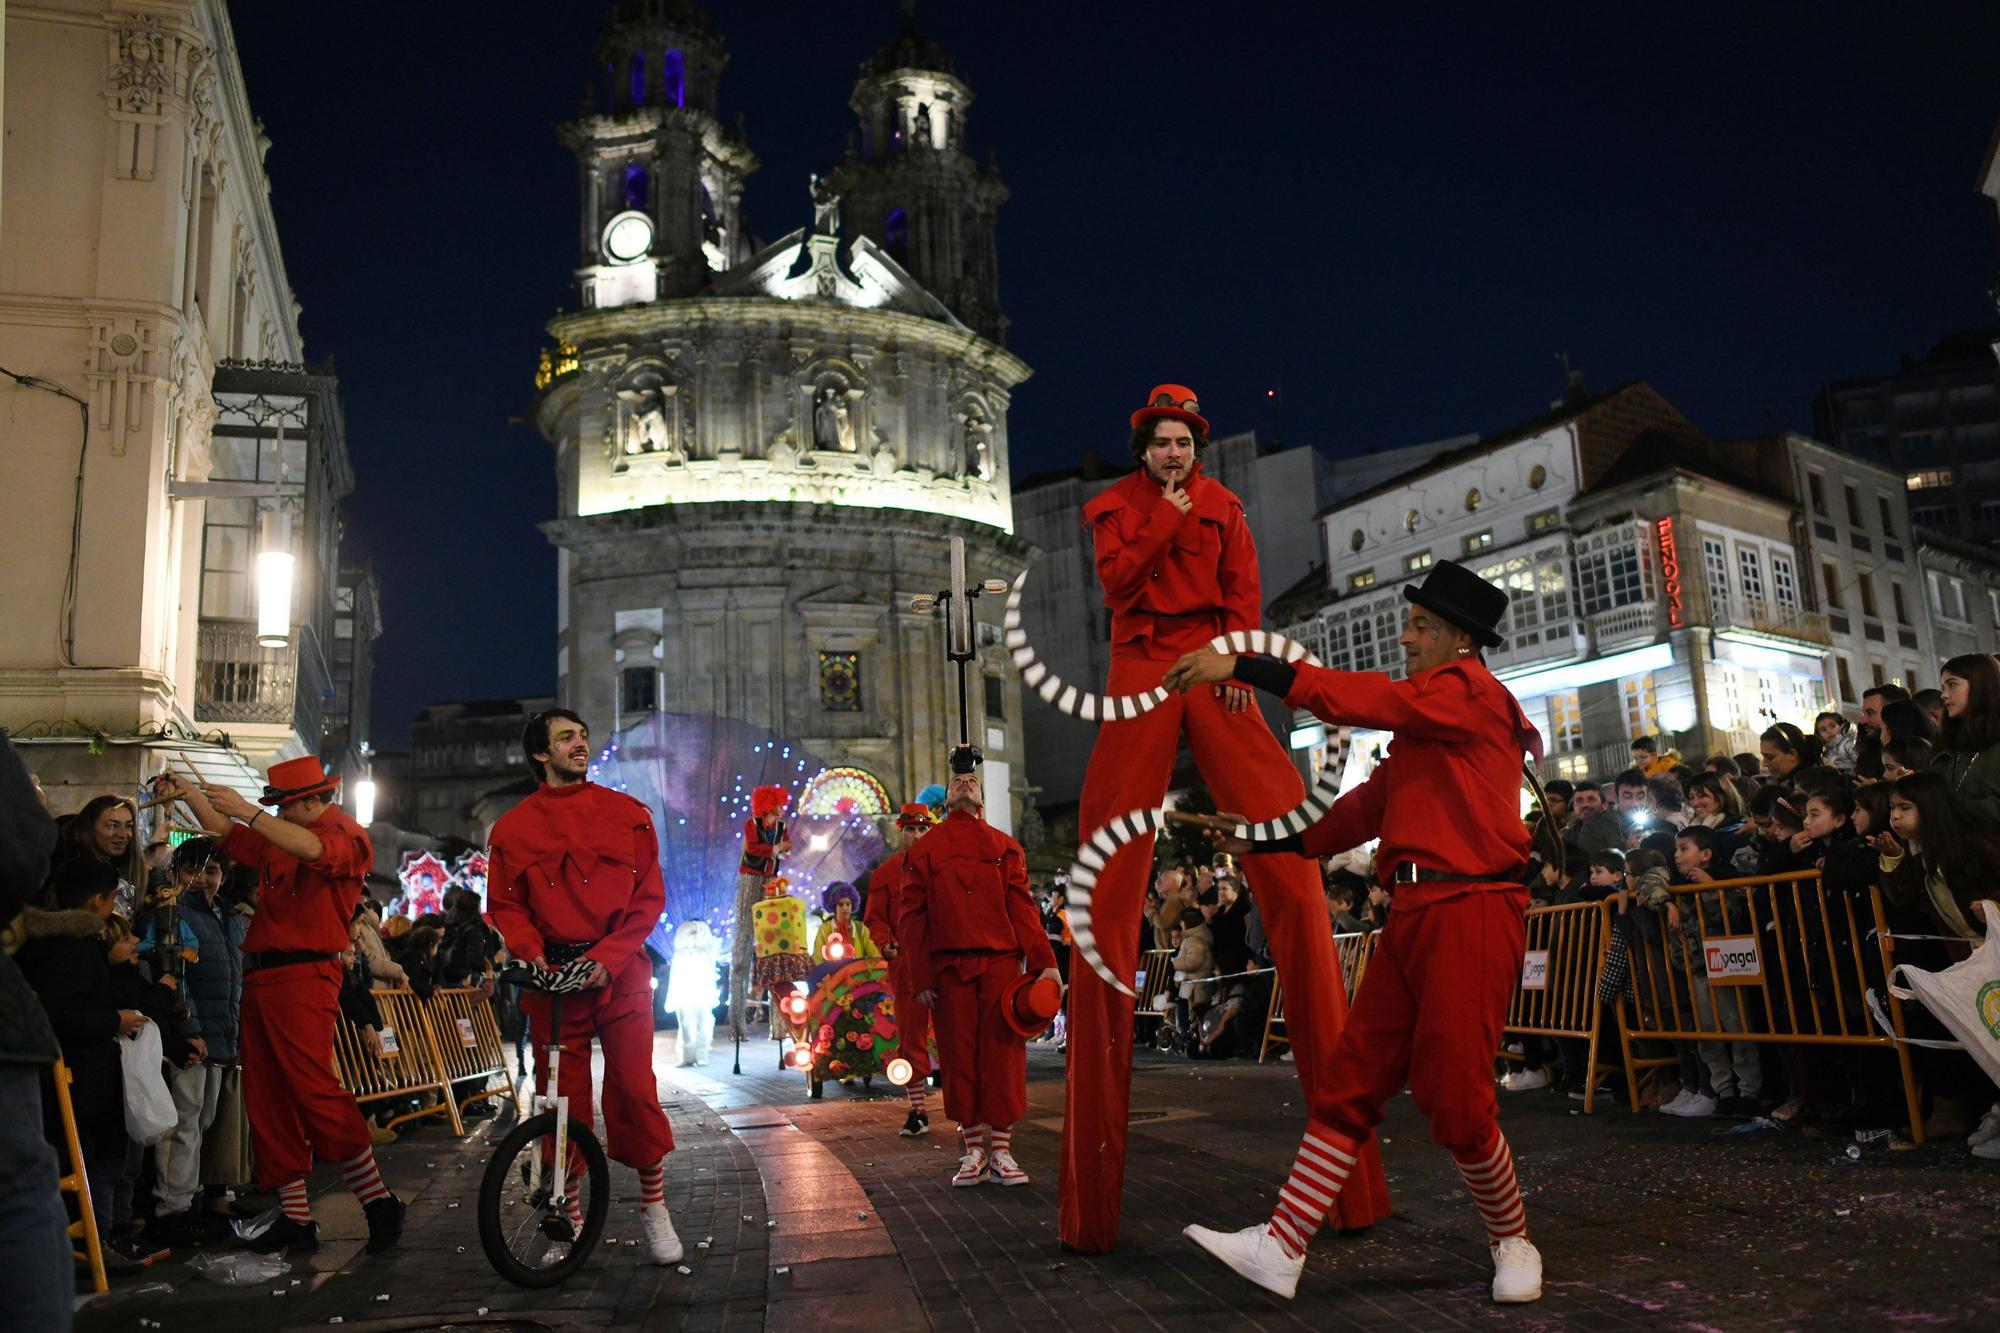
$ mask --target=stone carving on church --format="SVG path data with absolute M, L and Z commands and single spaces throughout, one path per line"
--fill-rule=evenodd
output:
M 112 66 L 105 91 L 115 110 L 144 115 L 161 115 L 172 87 L 173 73 L 169 65 L 168 37 L 156 18 L 126 15 L 113 39 Z
M 658 370 L 645 369 L 626 375 L 625 381 L 615 392 L 619 404 L 618 421 L 614 436 L 614 451 L 622 463 L 644 457 L 673 467 L 687 462 L 683 414 L 686 407 L 674 386 L 668 385 Z
M 816 393 L 813 414 L 813 443 L 816 450 L 853 453 L 856 449 L 852 409 L 850 403 L 850 391 L 827 385 Z
M 993 423 L 983 405 L 975 399 L 966 399 L 954 416 L 957 435 L 953 476 L 957 479 L 987 481 L 993 479 Z

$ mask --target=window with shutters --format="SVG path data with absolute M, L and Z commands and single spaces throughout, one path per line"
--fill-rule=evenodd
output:
M 1794 568 L 1790 556 L 1774 553 L 1771 557 L 1771 566 L 1773 593 L 1777 606 L 1788 611 L 1795 611 L 1800 606 Z

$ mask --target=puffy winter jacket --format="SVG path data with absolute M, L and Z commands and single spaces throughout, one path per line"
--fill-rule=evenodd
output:
M 243 982 L 242 942 L 248 927 L 248 918 L 228 905 L 218 894 L 213 904 L 201 893 L 186 893 L 180 900 L 180 920 L 196 935 L 199 959 L 188 966 L 185 980 L 191 1004 L 199 1016 L 200 1032 L 211 1060 L 228 1062 L 237 1059 Z
M 56 827 L 36 795 L 26 769 L 4 732 L 0 732 L 0 925 L 9 925 L 42 886 L 56 838 Z M 58 1055 L 57 1040 L 34 993 L 11 957 L 0 953 L 0 1063 L 52 1064 Z M 16 941 L 8 939 L 7 954 L 11 954 Z

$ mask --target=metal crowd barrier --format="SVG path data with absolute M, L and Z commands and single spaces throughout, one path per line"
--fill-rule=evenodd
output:
M 59 1192 L 74 1194 L 78 1208 L 78 1220 L 68 1225 L 66 1235 L 74 1243 L 72 1250 L 75 1259 L 87 1262 L 94 1292 L 102 1293 L 109 1289 L 103 1261 L 102 1240 L 98 1232 L 70 1089 L 73 1077 L 68 1065 L 59 1056 L 53 1068 L 53 1085 L 64 1133 L 67 1158 L 71 1169 L 57 1180 Z
M 1662 928 L 1663 939 L 1628 948 L 1631 978 L 1616 1006 L 1631 1106 L 1638 1111 L 1642 1075 L 1675 1062 L 1674 1057 L 1634 1056 L 1635 1041 L 1746 1042 L 1881 1050 L 1895 1059 L 1914 1140 L 1922 1143 L 1921 1089 L 1909 1053 L 1902 1003 L 1890 993 L 1888 1005 L 1893 1035 L 1882 1034 L 1869 1022 L 1863 990 L 1887 991 L 1883 980 L 1895 965 L 1894 949 L 1879 890 L 1871 885 L 1866 898 L 1829 892 L 1814 871 L 1674 887 L 1671 893 L 1684 925 L 1692 914 L 1700 957 L 1681 945 L 1678 931 Z
M 1538 1036 L 1586 1041 L 1589 1077 L 1585 1088 L 1584 1113 L 1591 1113 L 1600 1076 L 1616 1070 L 1617 1065 L 1599 1065 L 1600 1009 L 1596 993 L 1609 940 L 1607 907 L 1603 901 L 1529 908 L 1525 914 L 1525 947 L 1522 971 L 1503 1030 L 1507 1036 Z M 1520 1058 L 1503 1050 L 1502 1058 Z
M 1358 992 L 1361 980 L 1381 932 L 1376 932 L 1338 934 L 1334 936 L 1345 993 L 1350 1009 Z M 1276 1050 L 1289 1046 L 1289 1039 L 1285 1033 L 1284 994 L 1281 980 L 1274 979 L 1270 1004 L 1258 1058 L 1260 1065 Z
M 1141 953 L 1140 966 L 1145 978 L 1136 995 L 1134 1011 L 1135 1042 L 1138 1038 L 1137 1027 L 1140 1020 L 1164 1021 L 1165 1015 L 1154 1007 L 1158 996 L 1167 992 L 1172 983 L 1174 950 L 1156 949 Z
M 372 990 L 372 997 L 381 1012 L 383 1053 L 378 1057 L 364 1039 L 362 1031 L 343 1018 L 335 1027 L 334 1064 L 339 1083 L 362 1105 L 389 1099 L 423 1098 L 423 1104 L 392 1116 L 387 1124 L 392 1127 L 428 1115 L 443 1115 L 458 1136 L 466 1132 L 423 1002 L 408 989 Z
M 454 988 L 437 990 L 423 1006 L 446 1076 L 454 1086 L 475 1081 L 481 1085 L 457 1099 L 460 1111 L 482 1099 L 503 1097 L 513 1101 L 516 1090 L 491 1000 L 482 989 Z M 495 1076 L 504 1081 L 501 1086 L 488 1086 Z

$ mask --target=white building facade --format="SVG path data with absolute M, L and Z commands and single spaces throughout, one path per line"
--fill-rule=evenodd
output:
M 151 3 L 128 10 L 57 0 L 7 13 L 0 197 L 0 363 L 37 383 L 0 380 L 1 484 L 15 515 L 11 556 L 0 590 L 0 714 L 62 810 L 106 791 L 130 792 L 171 759 L 253 790 L 269 761 L 317 750 L 327 667 L 318 642 L 330 630 L 339 498 L 352 486 L 332 380 L 309 375 L 261 163 L 270 145 L 252 116 L 222 0 Z M 273 647 L 257 643 L 253 560 L 263 550 L 294 556 L 293 604 Z

